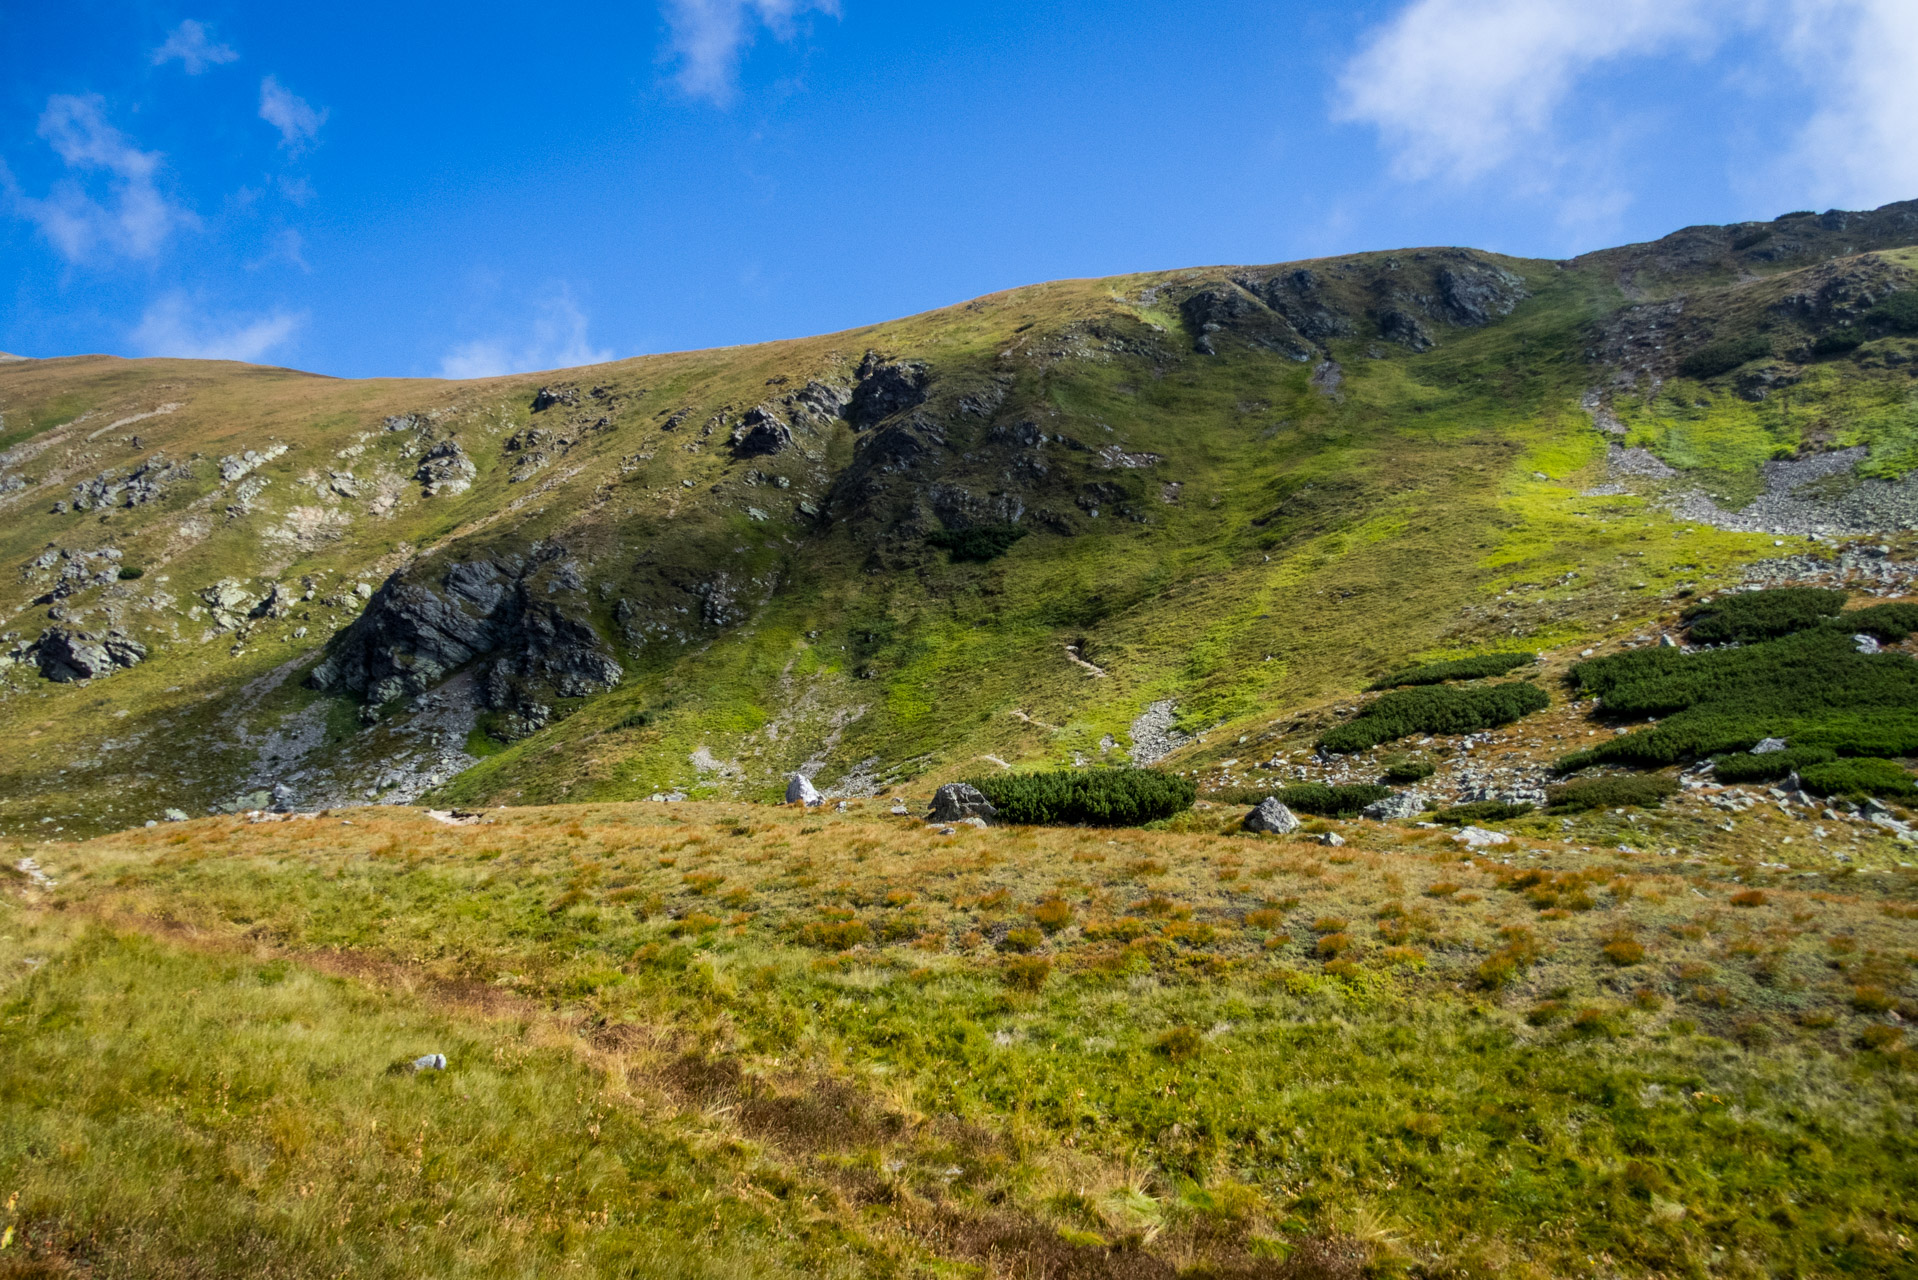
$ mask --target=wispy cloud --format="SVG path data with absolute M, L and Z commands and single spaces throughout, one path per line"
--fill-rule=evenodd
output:
M 536 306 L 529 331 L 516 335 L 498 335 L 461 344 L 442 357 L 440 376 L 453 379 L 483 378 L 513 373 L 604 363 L 615 358 L 610 350 L 592 347 L 587 340 L 588 319 L 567 290 L 562 289 Z
M 104 100 L 96 95 L 53 95 L 43 113 L 37 130 L 73 175 L 99 176 L 105 189 L 100 199 L 76 176 L 57 181 L 43 199 L 25 196 L 7 175 L 5 179 L 16 213 L 34 222 L 57 251 L 71 262 L 90 262 L 104 254 L 138 258 L 153 257 L 174 229 L 197 222 L 190 212 L 169 202 L 156 182 L 162 159 L 159 153 L 141 150 L 105 119 Z
M 198 75 L 212 65 L 229 63 L 238 59 L 238 53 L 228 45 L 213 42 L 206 25 L 193 19 L 185 19 L 171 32 L 165 42 L 152 52 L 151 63 L 156 66 L 179 60 L 188 75 Z
M 1416 0 L 1371 36 L 1341 76 L 1338 118 L 1376 126 L 1401 177 L 1475 179 L 1506 163 L 1545 132 L 1582 75 L 1610 59 L 1667 52 L 1676 42 L 1709 40 L 1710 30 L 1701 20 L 1710 0 L 1612 0 L 1602 5 L 1583 0 Z
M 1811 83 L 1820 87 L 1819 105 L 1804 128 L 1789 165 L 1803 175 L 1805 194 L 1816 203 L 1856 207 L 1918 197 L 1918 7 L 1906 0 L 1799 0 L 1791 51 Z
M 1801 72 L 1804 110 L 1795 145 L 1768 171 L 1779 196 L 1797 201 L 1873 204 L 1918 194 L 1918 11 L 1908 0 L 1528 0 L 1411 0 L 1368 36 L 1341 75 L 1335 117 L 1376 128 L 1398 178 L 1467 184 L 1493 177 L 1550 185 L 1566 172 L 1588 177 L 1594 161 L 1567 162 L 1560 129 L 1601 74 L 1629 61 L 1674 56 L 1708 59 L 1729 35 L 1752 40 Z
M 796 37 L 799 19 L 810 12 L 838 16 L 838 0 L 663 0 L 662 9 L 669 29 L 671 53 L 679 65 L 678 82 L 687 94 L 721 104 L 730 101 L 736 90 L 737 70 L 742 56 L 762 27 L 786 42 Z
M 283 147 L 296 151 L 315 140 L 328 115 L 325 109 L 316 110 L 307 102 L 284 88 L 273 75 L 268 75 L 262 80 L 259 117 L 280 131 Z
M 147 309 L 131 336 L 135 350 L 146 356 L 254 361 L 285 344 L 304 323 L 305 315 L 277 310 L 263 316 L 203 315 L 184 292 L 175 291 L 162 296 Z

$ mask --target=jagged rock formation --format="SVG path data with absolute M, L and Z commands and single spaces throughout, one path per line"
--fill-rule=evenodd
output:
M 363 614 L 339 637 L 308 681 L 321 691 L 359 695 L 371 707 L 426 693 L 458 669 L 478 659 L 488 659 L 479 686 L 486 708 L 503 713 L 502 729 L 514 738 L 536 732 L 552 717 L 551 699 L 581 697 L 615 688 L 623 677 L 622 667 L 588 620 L 566 611 L 554 596 L 563 589 L 572 598 L 578 587 L 577 571 L 562 547 L 545 545 L 528 554 L 450 563 L 433 576 L 395 574 L 376 591 Z
M 148 658 L 148 648 L 116 628 L 100 636 L 56 626 L 45 631 L 30 649 L 30 659 L 38 665 L 41 676 L 58 684 L 98 678 L 118 668 L 131 668 Z

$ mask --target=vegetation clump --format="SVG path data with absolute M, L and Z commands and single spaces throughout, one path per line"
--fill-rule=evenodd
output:
M 1678 371 L 1682 376 L 1700 380 L 1716 377 L 1729 372 L 1750 361 L 1766 357 L 1772 353 L 1770 340 L 1760 335 L 1753 335 L 1745 337 L 1721 339 L 1704 345 L 1680 361 Z
M 1429 760 L 1407 756 L 1389 757 L 1384 763 L 1383 777 L 1386 782 L 1403 785 L 1413 784 L 1433 776 L 1437 766 Z
M 1870 797 L 1918 797 L 1918 789 L 1910 773 L 1896 761 L 1873 758 L 1849 758 L 1808 765 L 1799 771 L 1800 781 L 1805 789 L 1815 794 L 1861 800 Z
M 1866 313 L 1866 319 L 1869 323 L 1899 332 L 1918 333 L 1918 290 L 1901 290 L 1891 294 L 1881 303 Z
M 1782 779 L 1809 765 L 1825 763 L 1836 758 L 1836 753 L 1828 748 L 1816 747 L 1789 747 L 1783 750 L 1754 754 L 1741 752 L 1713 757 L 1714 776 L 1722 783 L 1768 781 Z
M 1380 678 L 1368 687 L 1372 692 L 1407 686 L 1433 685 L 1456 680 L 1469 680 L 1502 675 L 1517 668 L 1536 663 L 1536 654 L 1528 652 L 1495 652 L 1436 662 L 1394 672 Z
M 1918 629 L 1918 604 L 1902 603 L 1887 603 L 1841 614 L 1830 620 L 1829 624 L 1849 634 L 1867 634 L 1883 642 L 1894 643 L 1903 641 Z
M 1444 824 L 1462 826 L 1475 823 L 1504 821 L 1524 816 L 1534 811 L 1535 806 L 1529 803 L 1492 800 L 1483 800 L 1452 806 L 1439 810 L 1435 816 L 1437 821 Z
M 1844 591 L 1831 589 L 1791 587 L 1728 595 L 1690 608 L 1683 615 L 1692 639 L 1699 644 L 1748 643 L 1774 638 L 1809 628 L 1840 612 L 1848 596 Z
M 1390 795 L 1390 787 L 1373 784 L 1344 784 L 1300 783 L 1282 787 L 1254 788 L 1230 788 L 1208 793 L 1208 798 L 1224 803 L 1257 805 L 1269 796 L 1295 812 L 1319 817 L 1338 818 L 1356 818 L 1365 807 Z
M 988 562 L 1005 554 L 1030 531 L 1023 527 L 1007 524 L 978 526 L 962 530 L 940 529 L 926 537 L 929 545 L 948 552 L 951 560 L 957 562 Z
M 1651 808 L 1660 806 L 1679 791 L 1677 779 L 1668 776 L 1652 774 L 1591 777 L 1553 786 L 1547 789 L 1548 806 L 1557 811 L 1581 811 L 1606 808 L 1637 807 Z
M 1891 757 L 1918 752 L 1918 663 L 1902 653 L 1861 654 L 1843 627 L 1821 625 L 1758 643 L 1694 654 L 1668 648 L 1637 649 L 1576 664 L 1569 677 L 1582 696 L 1597 696 L 1608 714 L 1629 719 L 1660 717 L 1657 724 L 1562 758 L 1559 769 L 1568 772 L 1602 762 L 1652 767 L 1720 753 L 1746 751 L 1767 737 L 1787 738 L 1795 748 L 1824 747 L 1840 755 Z
M 1549 706 L 1549 696 L 1536 686 L 1521 680 L 1496 685 L 1463 687 L 1440 685 L 1413 688 L 1385 694 L 1368 706 L 1354 719 L 1323 734 L 1317 745 L 1332 752 L 1352 753 L 1415 734 L 1465 734 L 1505 725 Z
M 1103 769 L 1061 770 L 1037 773 L 1001 773 L 968 780 L 997 808 L 1003 821 L 1032 825 L 1083 824 L 1097 826 L 1135 826 L 1172 816 L 1190 807 L 1197 795 L 1194 782 L 1151 769 Z

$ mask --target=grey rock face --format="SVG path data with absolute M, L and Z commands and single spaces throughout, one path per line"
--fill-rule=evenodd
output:
M 577 387 L 569 386 L 542 386 L 537 392 L 532 404 L 533 412 L 542 412 L 556 405 L 575 407 L 580 403 L 580 394 Z
M 761 405 L 747 412 L 732 432 L 731 443 L 735 456 L 742 458 L 774 455 L 790 448 L 795 444 L 791 428 L 769 406 Z
M 409 581 L 397 573 L 373 593 L 365 611 L 334 643 L 332 650 L 307 679 L 311 686 L 329 693 L 360 695 L 376 706 L 403 696 L 419 696 L 464 665 L 486 657 L 489 665 L 478 683 L 486 707 L 508 713 L 502 730 L 516 737 L 534 732 L 551 718 L 551 697 L 581 697 L 615 688 L 624 676 L 621 668 L 590 623 L 563 610 L 562 601 L 579 605 L 576 573 L 563 548 L 548 545 L 529 555 L 449 564 L 436 581 Z
M 796 774 L 790 778 L 785 794 L 785 802 L 789 804 L 799 803 L 808 806 L 814 806 L 823 803 L 823 799 L 809 779 L 802 775 Z
M 229 483 L 242 479 L 260 467 L 286 453 L 289 446 L 276 444 L 262 451 L 246 450 L 239 454 L 225 456 L 220 460 L 219 470 L 221 481 Z
M 449 438 L 437 444 L 423 456 L 416 472 L 416 478 L 421 484 L 425 496 L 453 495 L 468 491 L 477 473 L 476 466 L 465 454 L 457 441 Z
M 1427 804 L 1422 794 L 1414 790 L 1393 791 L 1390 795 L 1362 809 L 1362 816 L 1379 821 L 1403 820 L 1413 818 L 1424 811 Z
M 240 582 L 233 579 L 223 579 L 198 594 L 208 608 L 215 626 L 224 630 L 232 630 L 241 626 L 253 611 L 257 602 L 253 592 Z
M 131 668 L 148 656 L 147 648 L 117 628 L 99 636 L 55 626 L 45 631 L 31 648 L 31 654 L 44 678 L 57 683 L 65 683 L 95 678 L 107 674 L 116 668 Z
M 1478 327 L 1509 314 L 1528 294 L 1520 277 L 1509 271 L 1488 263 L 1466 262 L 1442 267 L 1436 274 L 1443 309 L 1447 319 L 1458 326 Z
M 1750 749 L 1750 754 L 1758 755 L 1778 752 L 1786 750 L 1788 745 L 1785 740 L 1767 737 Z
M 1383 310 L 1377 317 L 1380 335 L 1387 340 L 1400 344 L 1415 352 L 1423 352 L 1432 348 L 1434 340 L 1429 332 L 1417 317 L 1406 310 L 1394 307 Z
M 170 462 L 158 455 L 140 464 L 124 475 L 109 471 L 75 485 L 72 491 L 72 507 L 78 510 L 105 509 L 115 507 L 131 508 L 160 500 L 176 485 L 192 477 L 191 464 L 184 462 Z
M 1241 824 L 1244 830 L 1256 833 L 1289 834 L 1298 830 L 1301 824 L 1295 814 L 1274 797 L 1268 797 L 1246 814 Z
M 929 822 L 952 823 L 974 818 L 990 821 L 997 818 L 998 812 L 980 791 L 966 783 L 949 783 L 939 788 L 935 793 L 927 818 Z
M 1204 355 L 1218 355 L 1217 337 L 1222 334 L 1228 334 L 1252 346 L 1277 352 L 1299 361 L 1310 360 L 1313 351 L 1289 321 L 1242 288 L 1230 283 L 1223 283 L 1201 290 L 1186 298 L 1180 305 L 1181 314 L 1187 325 L 1196 335 L 1194 349 Z
M 857 381 L 846 406 L 845 415 L 855 428 L 864 429 L 896 414 L 923 404 L 929 393 L 930 375 L 926 364 L 918 361 L 886 361 L 869 350 L 857 370 Z

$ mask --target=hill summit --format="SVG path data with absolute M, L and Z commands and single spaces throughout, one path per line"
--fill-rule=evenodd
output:
M 685 797 L 778 798 L 795 772 L 835 799 L 1011 766 L 1157 762 L 1183 770 L 1308 739 L 1384 672 L 1495 646 L 1570 655 L 1639 635 L 1698 591 L 1838 571 L 1894 585 L 1918 511 L 1918 202 L 1681 231 L 1660 240 L 1553 262 L 1437 247 L 1035 285 L 847 333 L 481 381 L 343 380 L 224 362 L 83 357 L 7 361 L 0 371 L 0 613 L 0 830 L 81 833 L 213 810 L 427 799 L 465 805 Z

